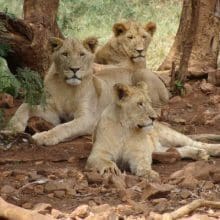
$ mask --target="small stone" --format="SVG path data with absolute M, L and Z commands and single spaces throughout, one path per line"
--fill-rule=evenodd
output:
M 182 100 L 183 99 L 179 96 L 176 96 L 172 97 L 169 101 L 169 103 L 173 104 L 174 103 L 181 102 Z
M 187 108 L 192 108 L 194 106 L 192 104 L 188 103 L 186 105 Z
M 34 192 L 37 194 L 43 195 L 44 193 L 44 189 L 43 185 L 38 185 L 34 186 Z
M 186 199 L 190 197 L 191 196 L 191 192 L 188 190 L 185 189 L 181 191 L 180 194 L 180 195 L 182 199 Z
M 1 193 L 6 194 L 11 194 L 15 192 L 15 188 L 9 185 L 4 185 L 1 189 Z
M 35 181 L 41 178 L 41 175 L 38 175 L 36 171 L 33 171 L 29 173 L 29 176 L 31 181 Z
M 36 160 L 35 165 L 40 165 L 44 163 L 44 161 L 37 161 Z
M 61 190 L 56 190 L 58 191 L 54 191 L 54 196 L 58 198 L 62 198 L 65 197 L 65 191 Z
M 169 201 L 165 198 L 159 198 L 157 199 L 153 199 L 152 201 L 153 205 L 155 205 L 162 202 L 166 202 Z
M 201 85 L 200 83 L 200 88 L 202 92 L 206 94 L 210 94 L 214 92 L 215 88 L 215 86 L 213 84 L 209 83 L 207 83 L 205 79 L 203 79 Z
M 216 104 L 220 103 L 220 95 L 214 95 L 210 97 L 209 103 L 214 105 L 218 105 Z
M 185 91 L 185 95 L 188 95 L 193 93 L 193 89 L 191 85 L 189 83 L 185 83 L 184 86 Z
M 49 193 L 47 196 L 51 198 L 54 198 L 54 193 Z
M 33 206 L 33 204 L 28 202 L 26 203 L 25 203 L 21 206 L 26 209 L 31 209 Z
M 60 211 L 56 209 L 52 209 L 51 214 L 55 219 L 65 218 L 66 217 L 65 214 Z
M 88 205 L 81 205 L 75 209 L 70 215 L 71 218 L 75 219 L 77 217 L 82 218 L 86 218 L 88 215 L 89 217 L 90 209 Z
M 46 214 L 50 214 L 52 209 L 52 206 L 50 204 L 44 203 L 39 203 L 35 205 L 33 209 L 34 210 L 41 214 L 45 215 Z
M 174 122 L 180 124 L 184 124 L 182 125 L 186 124 L 186 120 L 182 118 L 174 118 L 173 120 Z
M 2 178 L 3 177 L 7 177 L 12 175 L 12 171 L 5 171 L 1 173 Z
M 69 163 L 73 163 L 76 162 L 76 157 L 75 156 L 71 156 L 68 160 Z
M 203 186 L 204 189 L 209 190 L 213 189 L 214 187 L 214 186 L 213 182 L 209 181 L 206 181 L 204 185 Z

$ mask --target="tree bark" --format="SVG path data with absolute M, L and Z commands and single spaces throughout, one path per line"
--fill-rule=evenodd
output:
M 219 0 L 184 0 L 181 15 L 180 24 L 173 44 L 168 55 L 164 61 L 159 68 L 159 70 L 167 70 L 171 69 L 172 62 L 175 62 L 176 66 L 180 66 L 180 60 L 185 59 L 186 60 L 182 62 L 187 62 L 187 71 L 188 76 L 203 76 L 217 69 L 217 60 L 219 49 L 219 6 L 220 8 Z M 188 48 L 187 55 L 189 58 L 182 58 L 186 55 L 184 51 L 187 46 Z M 196 2 L 195 12 L 191 9 Z M 192 41 L 192 45 L 189 44 L 189 37 Z M 186 34 L 189 33 L 190 35 Z
M 16 74 L 18 68 L 23 68 L 27 67 L 38 72 L 43 76 L 44 76 L 50 65 L 49 52 L 47 49 L 48 38 L 52 36 L 63 38 L 63 36 L 58 27 L 56 20 L 57 13 L 59 4 L 59 0 L 24 0 L 23 10 L 24 18 L 22 19 L 14 18 L 8 14 L 0 13 L 0 44 L 4 44 L 9 45 L 10 50 L 5 57 L 9 68 L 12 73 Z

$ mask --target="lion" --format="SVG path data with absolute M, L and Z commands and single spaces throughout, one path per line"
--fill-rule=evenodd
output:
M 146 63 L 146 53 L 149 45 L 156 30 L 156 24 L 152 22 L 149 22 L 145 25 L 141 25 L 140 23 L 133 21 L 124 21 L 113 24 L 113 36 L 107 43 L 95 50 L 95 62 L 99 64 L 105 64 L 100 67 L 96 68 L 105 68 L 109 65 L 117 65 L 128 69 L 126 70 L 134 73 L 134 78 L 135 83 L 142 80 L 148 81 L 148 85 L 152 91 L 154 89 L 161 92 L 159 92 L 158 96 L 151 97 L 154 104 L 158 103 L 157 107 L 159 112 L 161 106 L 165 105 L 168 102 L 170 95 L 163 81 L 154 73 L 147 68 Z M 102 72 L 97 71 L 97 75 Z
M 156 121 L 157 115 L 151 105 L 151 101 L 148 92 L 148 88 L 147 84 L 143 82 L 139 82 L 136 86 L 129 86 L 121 83 L 115 84 L 114 89 L 116 96 L 115 101 L 104 110 L 95 130 L 93 138 L 93 147 L 86 164 L 86 169 L 95 169 L 99 171 L 101 175 L 109 172 L 118 175 L 121 173 L 117 165 L 121 165 L 123 167 L 127 164 L 132 174 L 145 177 L 149 179 L 157 179 L 159 175 L 151 168 L 153 152 L 164 152 L 171 146 L 178 146 L 176 149 L 182 158 L 191 158 L 197 160 L 201 159 L 205 160 L 209 159 L 209 155 L 216 156 L 220 156 L 220 144 L 208 144 L 195 141 L 161 123 Z
M 114 24 L 112 28 L 113 32 L 113 35 L 107 43 L 97 49 L 95 53 L 95 62 L 101 64 L 115 64 L 122 63 L 129 58 L 129 60 L 135 63 L 138 62 L 146 62 L 146 53 L 149 45 L 154 34 L 156 30 L 156 24 L 152 22 L 149 22 L 144 26 L 137 22 L 133 21 L 124 21 L 120 22 Z

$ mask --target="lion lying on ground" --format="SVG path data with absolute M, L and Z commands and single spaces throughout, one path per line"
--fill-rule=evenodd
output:
M 94 168 L 102 174 L 108 172 L 112 172 L 116 174 L 120 174 L 120 171 L 117 165 L 129 164 L 128 165 L 132 173 L 138 176 L 143 176 L 152 179 L 157 178 L 158 174 L 151 169 L 152 157 L 152 152 L 165 152 L 170 146 L 177 146 L 177 150 L 182 158 L 190 158 L 198 160 L 200 159 L 207 160 L 209 155 L 216 156 L 220 156 L 220 144 L 210 144 L 194 141 L 188 137 L 160 123 L 155 121 L 157 116 L 151 105 L 151 101 L 149 97 L 147 86 L 144 82 L 140 82 L 135 86 L 130 86 L 123 84 L 117 84 L 113 87 L 116 93 L 116 101 L 104 110 L 98 123 L 94 134 L 93 147 L 91 153 L 88 158 L 86 166 L 87 169 Z
M 73 138 L 92 133 L 102 112 L 108 104 L 113 103 L 113 85 L 116 83 L 134 84 L 137 80 L 136 75 L 131 71 L 127 71 L 127 68 L 114 67 L 105 69 L 98 75 L 93 75 L 93 67 L 94 55 L 86 49 L 81 42 L 75 39 L 72 40 L 68 39 L 63 40 L 56 38 L 51 38 L 49 43 L 52 51 L 52 58 L 53 62 L 45 78 L 44 82 L 47 95 L 46 106 L 39 106 L 31 107 L 25 103 L 20 106 L 11 120 L 8 127 L 16 132 L 23 132 L 26 128 L 28 119 L 35 116 L 40 117 L 57 126 L 48 131 L 38 133 L 32 136 L 39 145 L 53 145 L 63 141 L 69 138 Z M 160 101 L 161 91 L 155 84 L 155 88 L 149 89 L 149 93 L 152 100 Z M 153 105 L 157 106 L 158 102 L 153 101 Z M 145 79 L 146 83 L 150 83 L 152 82 Z M 67 123 L 60 124 L 65 121 Z
M 156 25 L 152 22 L 150 22 L 143 26 L 137 22 L 133 21 L 123 21 L 125 22 L 120 22 L 113 25 L 113 35 L 111 39 L 105 44 L 97 49 L 95 53 L 95 62 L 101 64 L 105 64 L 118 65 L 121 67 L 127 68 L 127 71 L 132 71 L 135 76 L 136 82 L 143 80 L 148 82 L 148 86 L 150 90 L 156 89 L 156 90 L 160 91 L 159 97 L 154 96 L 152 98 L 153 103 L 158 103 L 158 109 L 164 104 L 168 103 L 169 97 L 169 93 L 166 87 L 160 78 L 146 67 L 146 53 L 149 45 L 156 29 Z M 96 73 L 100 75 L 100 72 Z

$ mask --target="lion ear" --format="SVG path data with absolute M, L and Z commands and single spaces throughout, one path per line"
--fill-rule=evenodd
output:
M 61 47 L 62 47 L 63 43 L 63 40 L 59 38 L 54 37 L 50 37 L 52 38 L 49 38 L 49 42 L 48 42 L 50 50 L 52 51 L 50 52 L 53 52 L 57 50 Z
M 126 25 L 123 23 L 116 23 L 112 26 L 114 27 L 112 28 L 114 33 L 116 37 L 123 33 L 127 31 Z
M 145 30 L 152 36 L 153 36 L 156 30 L 156 24 L 153 22 L 148 22 L 145 26 Z
M 96 37 L 87 37 L 87 38 L 83 40 L 83 44 L 86 49 L 92 53 L 95 53 L 96 49 L 98 45 L 98 38 Z
M 118 83 L 114 85 L 114 89 L 116 93 L 116 95 L 118 100 L 122 100 L 127 97 L 130 96 L 130 92 L 131 94 L 129 86 L 124 84 Z

